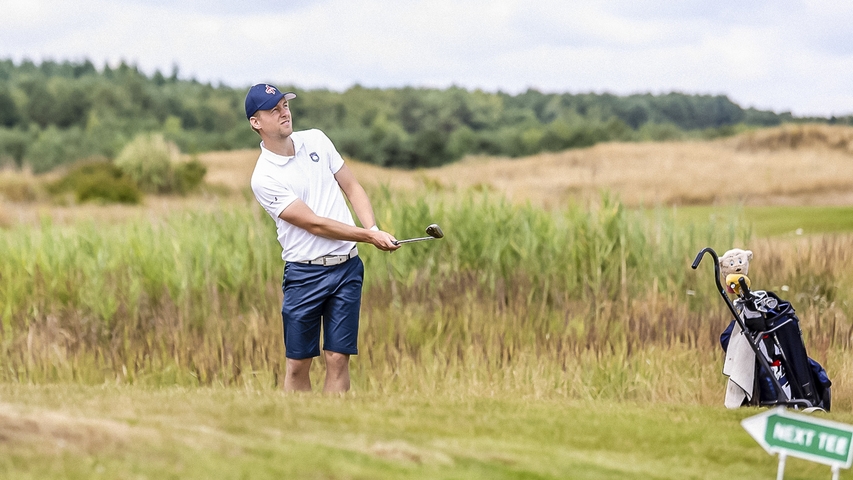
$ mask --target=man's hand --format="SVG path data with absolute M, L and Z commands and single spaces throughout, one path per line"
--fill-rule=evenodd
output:
M 396 238 L 392 235 L 390 233 L 379 230 L 370 230 L 371 236 L 370 244 L 371 243 L 377 248 L 384 251 L 393 251 L 399 248 L 402 245 L 395 244 Z

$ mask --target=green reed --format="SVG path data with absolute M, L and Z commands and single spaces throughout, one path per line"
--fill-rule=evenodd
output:
M 689 266 L 698 250 L 709 245 L 722 251 L 750 237 L 750 231 L 736 220 L 715 220 L 683 226 L 665 209 L 650 214 L 629 210 L 606 194 L 594 206 L 577 206 L 556 212 L 512 204 L 483 192 L 468 192 L 452 198 L 433 191 L 414 198 L 384 190 L 373 194 L 379 224 L 399 237 L 422 236 L 426 224 L 439 223 L 446 238 L 409 245 L 389 254 L 365 245 L 359 249 L 367 268 L 361 330 L 361 353 L 353 362 L 356 388 L 418 391 L 436 387 L 560 392 L 578 397 L 649 398 L 667 394 L 673 384 L 655 371 L 674 372 L 673 364 L 661 366 L 655 354 L 674 362 L 689 363 L 686 355 L 671 352 L 695 352 L 716 373 L 717 337 L 728 322 L 724 305 L 715 291 L 710 257 L 694 272 Z M 255 204 L 237 202 L 215 213 L 175 212 L 165 217 L 108 225 L 86 222 L 67 227 L 44 221 L 37 227 L 0 230 L 0 380 L 33 382 L 55 381 L 205 384 L 280 384 L 283 361 L 280 320 L 282 262 L 272 222 Z M 845 319 L 850 307 L 835 301 L 833 319 L 818 323 L 822 349 L 831 348 L 837 333 L 850 334 Z M 825 275 L 818 261 L 805 259 L 785 268 L 817 278 Z M 851 259 L 839 248 L 832 280 L 846 281 Z M 682 394 L 690 397 L 696 381 L 682 378 Z M 810 302 L 803 313 L 808 316 L 815 308 Z M 836 291 L 834 300 L 848 299 Z

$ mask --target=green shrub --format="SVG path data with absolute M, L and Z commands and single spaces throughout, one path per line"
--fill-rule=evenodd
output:
M 116 203 L 135 204 L 139 203 L 142 197 L 142 193 L 135 183 L 116 166 L 106 161 L 96 160 L 82 163 L 70 170 L 64 177 L 48 186 L 50 193 L 59 196 L 71 193 L 77 202 L 97 201 L 105 203 Z
M 186 194 L 199 186 L 206 173 L 206 168 L 196 159 L 186 162 L 180 162 L 180 151 L 174 143 L 166 141 L 162 134 L 141 134 L 124 147 L 115 161 L 115 165 L 135 182 L 140 189 L 147 192 L 164 194 L 173 193 Z
M 207 171 L 206 167 L 197 159 L 192 159 L 191 161 L 179 163 L 174 166 L 173 174 L 174 182 L 174 192 L 181 194 L 186 194 L 197 188 L 201 183 Z
M 115 160 L 115 165 L 128 176 L 144 191 L 154 193 L 165 193 L 171 190 L 172 176 L 172 162 L 178 159 L 179 151 L 175 145 L 167 142 L 161 134 L 140 134 L 124 147 Z
M 683 139 L 686 134 L 675 125 L 670 123 L 657 124 L 655 123 L 645 123 L 639 130 L 639 135 L 642 140 L 661 141 L 671 141 Z
M 95 200 L 110 203 L 138 204 L 142 196 L 141 192 L 131 180 L 125 177 L 118 178 L 102 176 L 93 176 L 81 182 L 78 187 L 76 193 L 78 202 L 85 202 Z

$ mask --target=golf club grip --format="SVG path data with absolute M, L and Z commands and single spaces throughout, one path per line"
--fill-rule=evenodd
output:
M 709 253 L 715 261 L 715 263 L 718 263 L 718 258 L 716 253 L 711 247 L 706 247 L 699 252 L 695 258 L 691 268 L 696 269 L 700 263 L 705 253 Z

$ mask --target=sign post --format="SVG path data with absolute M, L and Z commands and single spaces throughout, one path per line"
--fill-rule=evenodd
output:
M 776 480 L 782 480 L 784 474 L 785 460 L 790 456 L 828 465 L 832 468 L 833 480 L 837 480 L 840 468 L 849 468 L 853 462 L 853 426 L 790 412 L 783 407 L 778 407 L 766 412 L 742 420 L 742 426 L 769 454 L 779 454 L 779 466 Z

